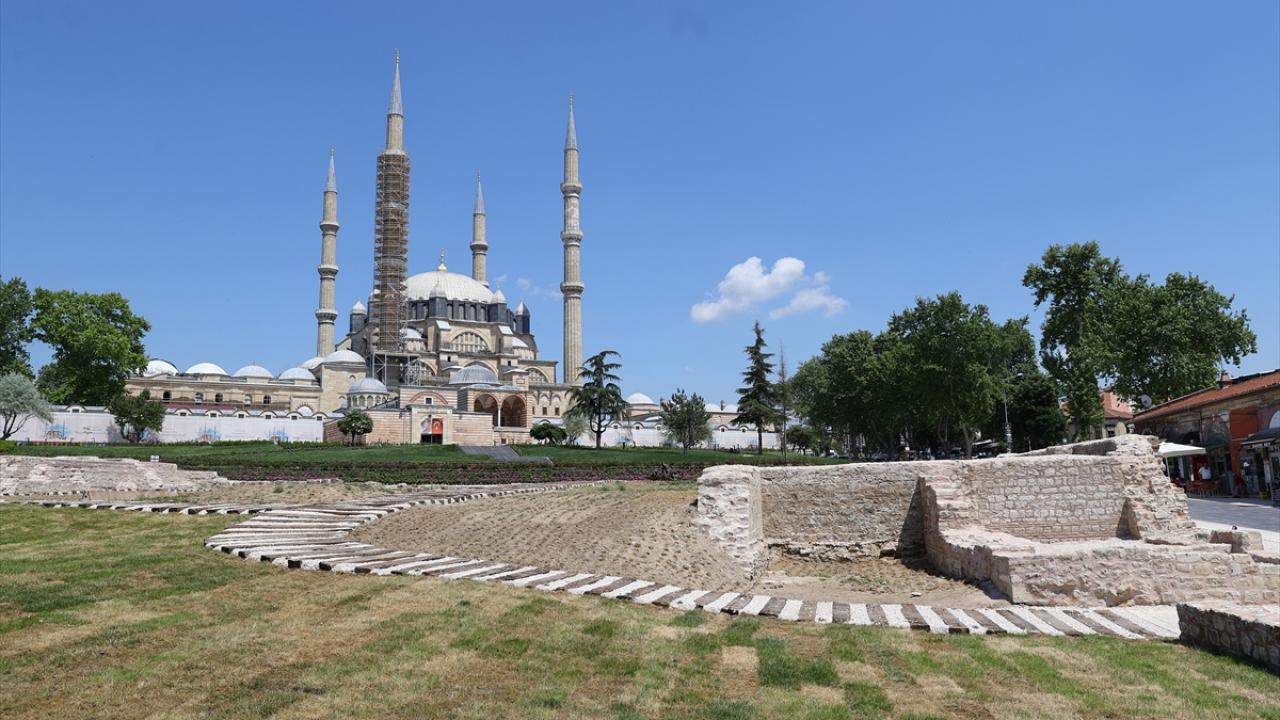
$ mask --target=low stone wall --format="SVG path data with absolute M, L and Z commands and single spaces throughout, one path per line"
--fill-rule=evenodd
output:
M 1257 663 L 1274 673 L 1280 674 L 1280 605 L 1267 605 L 1244 607 L 1238 605 L 1206 603 L 1181 603 L 1177 607 L 1182 640 L 1197 647 L 1246 659 Z
M 124 491 L 165 490 L 198 491 L 231 481 L 221 478 L 215 472 L 179 470 L 173 463 L 147 462 L 129 459 L 104 459 L 88 456 L 70 456 L 44 457 L 13 455 L 0 455 L 0 495 L 64 494 L 103 490 Z

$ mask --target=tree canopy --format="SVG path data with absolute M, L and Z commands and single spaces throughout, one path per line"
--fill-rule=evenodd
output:
M 142 338 L 150 328 L 149 324 L 131 311 L 128 301 L 117 293 L 94 294 L 65 290 L 53 291 L 40 288 L 35 291 L 33 303 L 35 312 L 32 322 L 35 338 L 48 344 L 53 349 L 53 362 L 41 368 L 36 384 L 52 402 L 105 405 L 122 392 L 129 373 L 141 370 L 147 364 Z
M 9 373 L 17 373 L 29 377 L 33 375 L 27 346 L 34 337 L 34 331 L 29 320 L 33 310 L 32 296 L 25 283 L 20 277 L 14 277 L 0 284 L 0 374 Z
M 0 440 L 5 440 L 23 428 L 30 418 L 35 417 L 48 422 L 52 421 L 51 407 L 40 394 L 32 380 L 25 375 L 15 372 L 10 372 L 0 375 Z
M 355 438 L 373 432 L 373 422 L 369 415 L 362 410 L 349 409 L 337 423 L 337 429 L 349 438 L 349 443 L 354 443 Z
M 1161 285 L 1153 283 L 1147 275 L 1128 277 L 1117 259 L 1104 257 L 1097 242 L 1050 246 L 1039 263 L 1028 266 L 1022 283 L 1033 291 L 1036 306 L 1047 305 L 1041 340 L 1041 361 L 1064 397 L 1078 436 L 1099 423 L 1102 413 L 1098 392 L 1099 382 L 1112 385 L 1119 396 L 1132 400 L 1146 396 L 1158 403 L 1211 385 L 1222 363 L 1240 364 L 1243 356 L 1256 351 L 1257 343 L 1244 310 L 1232 312 L 1233 299 L 1196 277 L 1172 272 Z
M 163 403 L 151 400 L 149 391 L 143 390 L 138 396 L 123 391 L 107 404 L 107 411 L 113 416 L 122 436 L 131 443 L 138 443 L 148 431 L 161 431 L 165 416 L 165 407 Z
M 743 372 L 744 387 L 739 388 L 738 414 L 733 421 L 740 425 L 754 426 L 757 431 L 757 453 L 763 453 L 763 434 L 765 426 L 777 422 L 778 414 L 778 399 L 777 390 L 771 379 L 775 368 L 769 360 L 773 355 L 764 351 L 767 346 L 763 338 L 763 329 L 757 321 L 752 328 L 756 338 L 753 343 L 745 348 L 748 359 L 748 368 Z
M 706 409 L 706 401 L 696 393 L 689 395 L 682 389 L 677 389 L 671 398 L 660 400 L 662 429 L 666 437 L 686 451 L 690 448 L 710 440 L 712 435 L 710 427 L 710 414 Z
M 562 443 L 567 439 L 568 433 L 564 428 L 546 423 L 540 423 L 533 426 L 530 431 L 530 437 L 535 440 L 553 445 L 558 445 Z
M 626 412 L 626 403 L 622 396 L 620 386 L 621 378 L 614 372 L 622 367 L 620 363 L 610 362 L 609 357 L 620 357 L 616 351 L 604 350 L 588 358 L 580 369 L 578 376 L 581 384 L 572 388 L 570 392 L 571 406 L 567 414 L 584 419 L 595 438 L 595 447 L 600 448 L 603 432 L 611 421 Z

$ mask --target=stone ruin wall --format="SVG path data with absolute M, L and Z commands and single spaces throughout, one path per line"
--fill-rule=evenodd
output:
M 61 456 L 51 457 L 8 455 L 0 455 L 0 495 L 78 494 L 96 490 L 127 491 L 168 490 L 199 491 L 230 482 L 211 471 L 181 470 L 174 463 L 146 462 L 130 459 L 102 459 L 90 456 Z
M 1280 675 L 1280 605 L 1266 605 L 1247 607 L 1231 604 L 1206 602 L 1202 603 L 1178 604 L 1177 609 L 1183 641 L 1215 652 L 1221 652 L 1255 662 L 1273 673 Z
M 1100 458 L 1059 456 L 1042 458 L 1016 458 L 973 461 L 955 469 L 954 481 L 963 488 L 974 518 L 986 529 L 1044 542 L 1103 539 L 1132 536 L 1123 515 L 1126 499 L 1119 463 Z

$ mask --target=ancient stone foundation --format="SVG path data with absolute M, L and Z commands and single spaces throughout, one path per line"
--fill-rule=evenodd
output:
M 991 585 L 1016 603 L 1067 605 L 1163 604 L 1204 599 L 1249 603 L 1280 602 L 1280 566 L 1258 555 L 1260 542 L 1250 534 L 1197 532 L 1189 519 L 1185 496 L 1163 476 L 1150 439 L 1131 436 L 994 459 L 963 461 L 875 463 L 799 468 L 716 467 L 700 478 L 697 521 L 719 545 L 755 573 L 763 567 L 768 547 L 822 557 L 924 553 L 934 569 L 951 576 Z
M 75 494 L 98 490 L 115 491 L 177 490 L 182 491 L 199 491 L 230 481 L 219 477 L 216 472 L 180 470 L 172 463 L 154 463 L 128 459 L 101 459 L 96 457 L 74 456 L 42 457 L 13 455 L 0 456 L 0 495 Z
M 1245 606 L 1217 603 L 1184 603 L 1177 607 L 1182 640 L 1198 647 L 1235 656 L 1258 663 L 1272 672 L 1280 675 L 1280 605 Z

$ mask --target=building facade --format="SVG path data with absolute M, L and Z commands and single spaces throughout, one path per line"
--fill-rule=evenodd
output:
M 558 361 L 542 356 L 533 330 L 531 309 L 522 301 L 511 309 L 502 290 L 491 286 L 487 275 L 489 248 L 484 192 L 477 175 L 472 227 L 470 273 L 450 272 L 442 249 L 434 271 L 409 273 L 410 156 L 406 148 L 398 53 L 386 122 L 385 145 L 377 157 L 372 286 L 348 311 L 346 335 L 337 335 L 336 287 L 339 198 L 334 151 L 330 151 L 323 196 L 315 357 L 277 374 L 252 363 L 231 374 L 212 363 L 200 363 L 182 372 L 170 363 L 156 359 L 126 386 L 131 392 L 147 391 L 172 409 L 250 415 L 282 412 L 330 420 L 353 406 L 369 413 L 376 423 L 370 442 L 432 442 L 480 444 L 527 441 L 528 429 L 536 422 L 561 423 L 582 358 L 580 249 L 581 245 L 579 154 L 572 97 L 568 115 L 561 188 L 564 212 L 560 248 L 563 255 L 564 369 Z
M 1167 441 L 1206 448 L 1206 455 L 1182 459 L 1173 471 L 1184 480 L 1192 478 L 1206 462 L 1212 470 L 1219 494 L 1245 494 L 1257 497 L 1264 490 L 1272 492 L 1280 476 L 1280 369 L 1272 371 L 1233 378 L 1224 372 L 1216 385 L 1144 410 L 1133 417 L 1136 432 L 1157 436 Z

